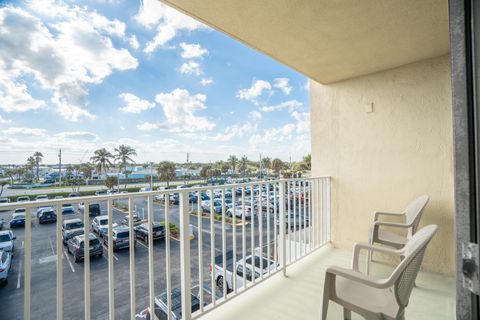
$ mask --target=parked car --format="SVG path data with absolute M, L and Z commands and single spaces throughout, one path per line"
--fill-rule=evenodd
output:
M 54 199 L 64 199 L 64 196 L 63 196 L 57 195 L 59 196 L 55 196 Z
M 43 201 L 48 200 L 48 196 L 46 195 L 38 195 L 35 197 L 35 201 Z
M 213 209 L 216 214 L 222 213 L 222 205 L 221 201 L 215 201 L 214 199 L 213 204 Z M 206 212 L 210 212 L 211 206 L 210 204 L 211 200 L 203 200 L 201 206 L 203 211 Z
M 233 251 L 228 251 L 226 254 L 226 276 L 227 292 L 234 289 L 233 284 L 233 277 L 236 277 L 237 288 L 243 287 L 243 277 L 244 271 L 246 280 L 249 284 L 253 279 L 253 277 L 258 278 L 263 274 L 267 274 L 269 269 L 272 271 L 276 268 L 276 263 L 272 260 L 255 254 L 255 256 L 250 255 L 245 258 L 246 271 L 243 270 L 243 260 L 242 255 L 237 255 L 236 264 L 234 267 L 233 262 Z M 215 263 L 214 267 L 210 266 L 210 270 L 213 274 L 216 284 L 220 291 L 223 291 L 223 277 L 224 273 L 223 264 L 223 255 L 221 254 L 215 257 Z M 261 269 L 261 259 L 263 259 L 263 269 Z M 255 263 L 251 263 L 253 259 Z
M 80 197 L 80 194 L 76 192 L 71 192 L 73 193 L 69 193 L 68 198 Z
M 121 225 L 123 226 L 117 226 L 113 228 L 112 229 L 112 237 L 113 249 L 114 251 L 120 249 L 124 248 L 128 248 L 130 246 L 129 235 L 129 228 L 125 226 Z M 108 233 L 106 233 L 103 238 L 103 242 L 106 247 L 108 247 Z M 135 246 L 136 242 L 135 240 L 133 246 Z
M 235 214 L 237 218 L 243 218 L 243 206 L 241 205 L 237 205 L 237 206 L 229 208 L 226 212 L 227 216 L 232 217 L 234 213 Z M 251 206 L 245 206 L 245 218 L 250 218 L 252 214 Z
M 84 259 L 85 252 L 84 245 L 85 237 L 82 233 L 82 235 L 78 235 L 70 239 L 67 243 L 67 251 L 73 255 L 74 261 L 78 263 L 80 260 Z M 89 254 L 91 258 L 93 256 L 100 257 L 103 255 L 103 248 L 98 238 L 91 232 L 89 235 Z
M 101 215 L 103 216 L 98 216 L 93 219 L 92 224 L 92 231 L 96 233 L 101 237 L 103 237 L 108 231 L 108 216 L 106 215 Z M 113 223 L 112 226 L 113 227 L 117 226 L 117 223 Z
M 16 198 L 16 202 L 26 202 L 30 201 L 30 198 L 27 196 L 20 196 Z
M 37 213 L 36 211 L 37 218 L 38 216 L 42 211 L 46 210 L 50 211 L 50 210 L 54 211 L 54 208 L 52 206 L 46 205 L 45 206 L 41 206 L 37 208 Z
M 56 222 L 57 220 L 57 216 L 54 210 L 52 209 L 45 209 L 41 211 L 37 214 L 38 221 L 40 225 L 41 224 L 51 222 Z
M 62 207 L 62 215 L 74 214 L 76 213 L 74 208 L 72 204 L 63 204 Z
M 10 221 L 10 228 L 16 227 L 25 226 L 25 212 L 22 212 L 18 213 L 13 213 L 12 218 Z
M 97 190 L 96 192 L 95 190 L 95 195 L 98 196 L 108 195 L 107 194 L 107 190 Z
M 101 213 L 100 205 L 97 203 L 92 203 L 94 204 L 89 204 L 89 216 L 99 216 Z M 83 213 L 85 209 L 85 206 L 83 202 L 79 204 L 79 210 Z
M 13 253 L 14 251 L 14 241 L 16 238 L 11 230 L 3 230 L 5 231 L 0 231 L 0 250 Z
M 136 238 L 140 238 L 141 239 L 146 243 L 148 243 L 148 229 L 149 227 L 148 222 L 145 222 L 136 227 L 135 228 L 135 232 Z M 153 240 L 162 239 L 166 238 L 165 237 L 165 226 L 157 222 L 152 222 L 153 226 L 152 225 L 153 229 L 152 231 L 153 235 Z
M 8 282 L 8 274 L 11 268 L 12 260 L 12 253 L 10 252 L 0 250 L 0 283 L 4 284 L 5 286 Z
M 133 223 L 134 227 L 137 226 L 142 225 L 140 224 L 144 223 L 144 220 L 143 220 L 136 215 L 133 215 Z M 121 224 L 125 226 L 129 226 L 129 215 L 126 215 L 123 219 L 121 223 Z
M 4 223 L 4 219 L 2 218 L 0 218 L 0 230 L 4 229 L 3 228 Z
M 64 245 L 67 245 L 68 240 L 76 236 L 80 235 L 84 233 L 84 223 L 79 219 L 78 218 L 74 219 L 64 220 L 62 224 L 62 240 Z
M 149 187 L 143 187 L 139 189 L 139 192 L 148 192 L 153 190 Z
M 158 320 L 164 320 L 168 319 L 168 306 L 167 302 L 168 292 L 164 292 L 159 295 L 155 297 L 155 304 L 154 317 L 153 319 Z M 178 320 L 182 319 L 181 310 L 182 312 L 181 297 L 181 288 L 173 288 L 171 291 L 171 298 L 170 296 L 172 302 L 171 307 L 171 315 L 170 319 L 174 320 Z M 200 309 L 200 301 L 195 295 L 191 294 L 191 312 L 193 313 Z M 142 317 L 144 313 L 146 319 L 151 319 L 150 313 L 150 309 L 148 306 L 142 313 Z
M 309 217 L 304 215 L 302 212 L 302 214 L 296 213 L 292 213 L 289 215 L 287 214 L 285 218 L 286 229 L 288 232 L 289 226 L 289 218 L 290 220 L 290 229 L 296 229 L 304 227 L 309 225 Z M 279 224 L 279 221 L 277 221 L 277 224 Z

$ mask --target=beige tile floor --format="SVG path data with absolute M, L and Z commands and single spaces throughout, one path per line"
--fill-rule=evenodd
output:
M 224 320 L 237 319 L 246 320 L 255 319 L 301 320 L 320 319 L 321 298 L 323 289 L 325 270 L 329 265 L 337 265 L 349 267 L 351 262 L 351 252 L 335 249 L 327 245 L 294 264 L 287 269 L 287 278 L 277 274 L 204 315 L 198 319 Z M 453 277 L 425 272 L 420 272 L 416 282 L 417 287 L 413 289 L 409 305 L 406 310 L 406 320 L 424 320 L 433 319 L 437 320 L 450 319 L 455 319 L 455 281 Z M 341 307 L 330 301 L 328 319 L 342 319 L 343 314 Z M 393 267 L 376 262 L 373 267 L 374 274 L 387 274 Z M 352 313 L 352 319 L 362 319 L 364 318 Z

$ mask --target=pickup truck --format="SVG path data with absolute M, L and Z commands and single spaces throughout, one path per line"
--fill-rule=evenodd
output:
M 273 260 L 271 260 L 264 256 L 263 258 L 259 254 L 255 254 L 254 258 L 255 262 L 253 267 L 252 264 L 252 255 L 247 256 L 245 259 L 246 272 L 245 277 L 248 285 L 252 280 L 252 270 L 253 270 L 255 278 L 260 278 L 261 274 L 267 274 L 269 269 L 272 271 L 275 270 L 276 264 Z M 242 255 L 237 255 L 236 264 L 237 265 L 233 266 L 233 251 L 227 251 L 226 256 L 226 276 L 227 292 L 233 290 L 233 276 L 236 276 L 237 289 L 243 287 L 243 262 Z M 215 282 L 219 290 L 223 292 L 223 278 L 224 274 L 223 261 L 223 255 L 221 254 L 215 257 L 215 265 L 213 269 L 210 265 L 210 271 L 214 273 Z M 260 260 L 263 259 L 263 271 L 260 267 Z M 235 275 L 233 272 L 235 269 Z

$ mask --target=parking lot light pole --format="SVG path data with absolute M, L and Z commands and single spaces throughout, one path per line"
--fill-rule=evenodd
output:
M 180 247 L 181 281 L 182 317 L 185 320 L 191 320 L 191 292 L 190 257 L 190 243 L 189 220 L 190 216 L 188 208 L 189 195 L 187 191 L 181 191 L 180 194 L 179 210 L 180 222 Z

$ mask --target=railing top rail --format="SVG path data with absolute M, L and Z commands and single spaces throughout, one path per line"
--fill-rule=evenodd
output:
M 203 191 L 217 189 L 222 190 L 234 188 L 258 185 L 262 185 L 282 182 L 301 181 L 311 181 L 321 179 L 329 179 L 329 176 L 323 176 L 319 177 L 292 178 L 284 179 L 266 180 L 218 185 L 210 185 L 186 188 L 148 191 L 144 191 L 128 193 L 124 193 L 105 195 L 96 195 L 73 197 L 58 199 L 52 199 L 37 201 L 14 202 L 8 203 L 0 204 L 0 210 L 11 210 L 19 207 L 29 209 L 44 206 L 54 206 L 81 202 L 88 203 L 111 200 L 128 199 L 150 196 L 161 195 L 169 195 L 178 193 Z

